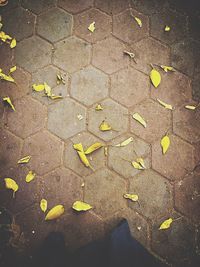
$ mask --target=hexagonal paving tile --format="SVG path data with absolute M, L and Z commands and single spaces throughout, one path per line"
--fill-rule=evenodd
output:
M 200 141 L 200 110 L 198 109 L 197 109 L 193 111 L 189 110 L 184 107 L 181 107 L 181 108 L 174 110 L 173 117 L 173 127 L 174 133 L 180 136 L 187 141 L 193 143 Z M 195 103 L 194 105 L 196 106 L 197 104 Z
M 151 69 L 150 63 L 151 65 L 152 61 L 154 64 L 170 66 L 170 49 L 166 46 L 160 42 L 150 37 L 148 37 L 132 45 L 131 49 L 132 49 L 135 55 L 135 59 L 137 63 L 138 64 L 136 64 L 133 59 L 131 62 L 133 67 L 148 74 L 150 73 Z
M 138 136 L 142 138 L 147 142 L 151 143 L 159 139 L 172 127 L 171 116 L 171 112 L 163 107 L 158 103 L 149 99 L 149 100 L 146 101 L 136 106 L 131 110 L 131 114 L 138 113 L 143 117 L 147 124 L 147 127 L 145 128 L 138 122 L 135 119 L 131 118 L 131 131 Z
M 164 258 L 169 260 L 171 262 L 176 263 L 172 266 L 182 266 L 184 267 L 189 266 L 188 258 L 192 257 L 194 253 L 195 248 L 194 247 L 194 240 L 195 230 L 193 226 L 187 222 L 184 218 L 177 214 L 169 214 L 166 216 L 164 216 L 154 221 L 152 235 L 152 248 L 155 253 Z M 170 228 L 166 230 L 158 230 L 162 222 L 171 217 L 178 220 L 172 223 Z
M 2 13 L 5 12 L 9 11 L 14 8 L 18 6 L 19 6 L 20 0 L 15 0 L 11 1 L 7 1 L 9 2 L 6 4 L 7 5 L 1 6 L 1 11 Z
M 90 204 L 94 207 L 94 211 L 104 217 L 108 216 L 126 206 L 125 202 L 127 202 L 123 199 L 123 195 L 125 191 L 125 181 L 118 175 L 113 173 L 107 169 L 102 169 L 92 174 L 86 178 L 85 187 L 85 201 Z
M 14 103 L 16 110 L 16 112 L 11 112 L 7 113 L 7 125 L 9 130 L 14 133 L 20 137 L 24 138 L 27 137 L 32 134 L 35 133 L 44 128 L 46 120 L 47 112 L 46 108 L 36 101 L 30 98 L 31 97 L 26 97 L 15 101 Z
M 87 9 L 88 9 L 93 6 L 93 4 L 94 0 L 75 0 L 77 1 L 71 0 L 58 0 L 58 6 L 59 6 L 67 11 L 68 11 L 73 14 L 78 13 Z
M 194 39 L 198 41 L 200 40 L 200 35 L 198 29 L 200 26 L 200 20 L 199 16 L 192 16 L 190 17 L 189 18 L 189 35 Z
M 75 23 L 74 31 L 76 35 L 84 39 L 89 42 L 93 43 L 95 42 L 103 39 L 111 33 L 111 21 L 112 23 L 111 17 L 103 13 L 96 9 L 91 9 L 75 16 L 75 18 L 74 25 Z M 93 33 L 88 30 L 88 26 L 93 22 L 95 22 L 95 30 Z
M 160 12 L 161 11 L 167 7 L 167 0 L 158 0 L 160 1 L 154 0 L 150 0 L 152 1 L 146 0 L 131 0 L 131 6 L 135 9 L 145 14 L 149 15 Z
M 128 65 L 129 61 L 128 57 L 123 53 L 126 48 L 126 46 L 121 42 L 113 37 L 108 37 L 108 38 L 97 43 L 93 45 L 93 54 L 92 63 L 97 67 L 109 74 L 110 74 Z
M 91 66 L 88 67 L 74 74 L 73 75 L 71 79 L 71 95 L 82 103 L 86 105 L 91 105 L 98 101 L 102 100 L 104 98 L 108 95 L 108 78 L 105 74 Z
M 8 45 L 3 44 L 5 43 L 1 43 L 0 46 L 1 63 L 1 69 L 2 69 L 4 73 L 9 73 L 9 69 L 13 66 L 13 55 L 12 51 L 14 50 L 10 49 L 10 46 Z M 3 81 L 4 80 L 1 80 L 1 84 Z
M 56 2 L 56 0 L 33 0 L 35 1 L 29 0 L 21 0 L 21 4 L 25 9 L 29 9 L 30 10 L 36 14 L 38 14 L 48 9 L 49 8 L 54 6 Z
M 187 22 L 186 17 L 178 13 L 174 12 L 171 10 L 167 10 L 162 13 L 155 14 L 151 16 L 151 35 L 159 40 L 163 41 L 164 43 L 171 44 L 176 42 L 182 39 L 186 36 L 187 32 Z M 165 26 L 168 26 L 172 29 L 168 32 L 164 31 Z
M 86 119 L 86 109 L 80 105 L 76 102 L 70 99 L 66 99 L 62 100 L 57 103 L 50 105 L 48 109 L 48 128 L 51 132 L 64 139 L 66 139 L 84 130 L 85 129 Z M 84 119 L 80 120 L 78 119 L 77 115 L 82 115 Z
M 89 168 L 85 167 L 81 161 L 76 151 L 74 150 L 73 145 L 75 143 L 82 143 L 84 148 L 85 149 L 94 143 L 99 142 L 103 143 L 98 139 L 89 133 L 87 132 L 86 132 L 78 134 L 69 141 L 66 144 L 64 154 L 64 165 L 80 175 L 82 178 L 82 176 L 86 176 L 94 172 Z M 90 155 L 88 155 L 88 158 L 93 168 L 96 170 L 105 166 L 105 162 L 104 149 L 102 148 Z
M 4 31 L 8 33 L 10 35 L 15 38 L 19 41 L 32 35 L 34 30 L 34 26 L 35 18 L 32 13 L 20 7 L 19 7 L 15 9 L 11 9 L 10 12 L 7 13 L 3 15 L 3 21 L 5 21 L 4 26 Z M 20 26 L 20 31 L 19 28 L 19 24 Z
M 129 206 L 134 209 L 137 210 L 146 217 L 152 220 L 163 214 L 172 207 L 172 189 L 169 182 L 167 182 L 165 178 L 153 171 L 154 170 L 148 169 L 150 170 L 146 170 L 132 179 L 130 180 L 130 184 L 129 193 L 138 195 L 140 204 L 131 202 L 129 200 Z
M 36 29 L 38 34 L 51 42 L 56 42 L 71 35 L 72 31 L 73 24 L 73 20 L 72 15 L 71 15 L 64 11 L 57 8 L 52 8 L 54 9 L 51 9 L 45 13 L 41 14 L 38 18 L 37 25 L 37 29 Z
M 140 72 L 132 68 L 127 68 L 116 73 L 111 76 L 111 97 L 115 100 L 124 105 L 128 107 L 130 107 L 140 102 L 149 96 L 149 89 L 150 87 L 149 78 Z
M 148 17 L 132 9 L 130 9 L 113 17 L 113 34 L 120 39 L 125 42 L 130 43 L 134 42 L 148 36 L 149 28 L 149 22 Z M 139 26 L 136 21 L 134 17 L 135 17 L 139 18 L 142 22 L 142 27 Z
M 200 102 L 200 86 L 199 88 L 200 81 L 200 77 L 199 73 L 196 73 L 194 76 L 192 83 L 192 91 L 193 99 L 196 101 Z
M 18 64 L 22 67 L 31 72 L 36 71 L 39 67 L 41 68 L 50 64 L 51 60 L 52 46 L 47 42 L 40 38 L 36 36 L 35 36 L 33 37 L 32 37 L 22 41 L 16 46 L 15 51 L 15 57 L 17 64 Z
M 136 160 L 137 157 L 141 157 L 144 159 L 146 168 L 149 168 L 151 164 L 150 151 L 150 146 L 143 141 L 137 137 L 133 136 L 133 142 L 128 145 L 124 147 L 115 147 L 115 145 L 120 143 L 130 137 L 131 136 L 126 134 L 112 141 L 113 146 L 109 147 L 108 166 L 124 177 L 127 178 L 133 177 L 137 174 L 141 172 L 141 170 L 138 170 L 134 168 L 131 164 L 132 161 Z
M 60 165 L 61 163 L 61 157 L 63 149 L 63 145 L 61 141 L 59 140 L 54 136 L 48 132 L 46 131 L 42 131 L 33 135 L 25 140 L 23 148 L 23 155 L 30 155 L 32 156 L 31 160 L 29 164 L 30 168 L 36 172 L 40 175 L 42 175 L 54 169 Z
M 9 97 L 13 100 L 19 99 L 20 98 L 28 94 L 29 92 L 29 87 L 31 79 L 31 78 L 30 74 L 23 70 L 19 67 L 17 67 L 17 69 L 12 75 L 13 79 L 14 78 L 16 83 L 9 83 L 5 81 L 4 83 L 2 80 L 2 87 L 0 91 L 0 96 L 3 97 L 9 95 Z
M 173 135 L 169 136 L 171 142 L 170 146 L 166 154 L 162 156 L 162 151 L 160 143 L 160 140 L 153 144 L 152 149 L 152 167 L 160 173 L 165 176 L 171 180 L 181 179 L 182 178 L 188 173 L 194 169 L 195 165 L 194 155 L 195 151 L 194 152 L 194 147 L 187 143 L 181 140 L 180 138 Z M 175 158 L 179 160 L 176 160 L 176 165 L 174 162 Z
M 188 103 L 188 99 L 191 99 L 192 96 L 191 81 L 188 77 L 176 71 L 177 72 L 165 73 L 161 72 L 162 79 L 161 83 L 157 89 L 154 88 L 152 84 L 151 89 L 151 94 L 152 98 L 161 100 L 168 104 L 170 104 L 174 107 L 180 106 L 181 104 Z
M 129 7 L 129 1 L 127 0 L 122 0 L 124 1 L 118 0 L 96 0 L 95 2 L 95 6 L 99 9 L 109 14 L 116 14 L 121 12 Z
M 200 212 L 199 208 L 200 200 L 199 195 L 200 197 L 200 174 L 192 174 L 190 175 L 185 177 L 184 181 L 180 181 L 175 184 L 175 205 L 180 212 L 181 212 L 197 223 L 199 222 L 200 218 Z
M 102 139 L 106 141 L 110 140 L 115 137 L 118 136 L 126 131 L 128 127 L 128 110 L 110 99 L 108 99 L 101 102 L 102 108 L 103 106 L 103 111 L 97 111 L 95 110 L 95 106 L 89 109 L 89 114 L 88 127 L 89 131 L 90 131 Z M 99 127 L 103 120 L 110 124 L 113 130 L 109 131 L 103 131 L 105 132 L 100 131 Z
M 75 37 L 70 37 L 66 39 L 66 40 L 58 42 L 55 46 L 56 50 L 55 51 L 53 60 L 55 65 L 56 65 L 64 70 L 69 72 L 73 72 L 82 68 L 89 64 L 91 55 L 91 45 L 87 43 L 82 40 Z

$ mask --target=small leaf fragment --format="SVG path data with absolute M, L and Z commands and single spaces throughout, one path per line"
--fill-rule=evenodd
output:
M 173 67 L 169 66 L 161 65 L 160 67 L 167 73 L 169 71 L 175 71 L 175 69 Z
M 104 147 L 104 154 L 107 158 L 108 154 L 108 147 Z
M 129 138 L 120 143 L 114 146 L 118 147 L 122 147 L 126 146 L 132 142 L 133 142 L 133 137 L 129 137 Z
M 78 120 L 82 120 L 84 118 L 83 115 L 79 114 L 77 116 Z
M 17 161 L 19 162 L 16 163 L 20 164 L 27 163 L 30 161 L 31 157 L 32 156 L 27 155 L 29 156 L 26 156 L 24 157 Z
M 161 76 L 159 72 L 155 69 L 152 69 L 150 73 L 150 78 L 152 82 L 152 83 L 156 89 L 158 87 L 161 81 Z
M 145 127 L 147 127 L 147 123 L 146 122 L 143 118 L 139 113 L 135 113 L 132 115 L 133 119 L 134 119 L 139 122 L 139 123 L 143 125 L 143 127 L 147 128 Z
M 0 73 L 0 77 L 1 79 L 7 81 L 15 83 L 13 82 L 15 82 L 12 76 L 11 75 L 7 75 L 3 73 L 2 74 L 2 70 Z
M 87 211 L 93 208 L 92 207 L 92 206 L 84 202 L 80 201 L 75 201 L 72 206 L 73 209 L 77 211 Z
M 33 171 L 29 171 L 27 175 L 26 174 L 26 179 L 25 179 L 27 183 L 31 182 L 35 177 L 36 175 Z
M 173 109 L 172 105 L 168 104 L 164 102 L 159 99 L 156 100 L 161 104 L 161 105 L 167 109 L 172 110 Z
M 134 16 L 135 21 L 136 21 L 140 28 L 142 27 L 142 20 L 139 18 Z
M 64 98 L 60 95 L 56 95 L 52 94 L 49 96 L 52 100 L 60 99 Z
M 85 151 L 77 151 L 78 154 L 83 164 L 87 167 L 88 167 L 94 171 L 94 170 L 89 161 L 87 158 L 87 157 L 84 152 Z
M 166 25 L 164 29 L 165 32 L 169 32 L 171 30 L 170 26 Z
M 5 97 L 4 96 L 3 101 L 5 101 L 9 104 L 13 111 L 17 111 L 16 110 L 13 104 L 12 103 L 11 99 L 9 98 L 11 97 Z
M 138 158 L 137 157 L 136 162 L 140 164 L 140 165 L 143 169 L 147 169 L 146 168 L 143 158 Z
M 51 91 L 52 91 L 50 86 L 45 82 L 44 83 L 44 88 L 45 92 L 48 97 L 51 97 L 52 93 Z
M 174 219 L 170 218 L 166 220 L 160 225 L 159 230 L 162 230 L 170 228 L 170 226 L 173 221 L 173 220 Z
M 195 110 L 196 108 L 196 106 L 188 105 L 186 105 L 185 108 L 191 110 Z
M 138 195 L 134 194 L 124 194 L 124 198 L 132 200 L 134 202 L 138 201 L 139 198 Z
M 47 214 L 45 218 L 45 220 L 53 220 L 59 218 L 64 212 L 64 206 L 62 205 L 57 205 L 53 207 Z
M 95 108 L 96 111 L 102 111 L 103 110 L 103 106 L 102 108 L 101 104 L 97 104 L 97 106 Z
M 16 71 L 17 67 L 16 66 L 12 66 L 14 67 L 11 67 L 9 71 L 11 72 L 9 73 L 12 73 Z
M 0 34 L 0 39 L 4 42 L 6 42 L 8 40 L 12 40 L 12 37 L 6 34 L 5 32 L 1 31 Z
M 139 162 L 135 161 L 134 161 L 130 163 L 132 164 L 132 166 L 136 169 L 140 170 L 144 170 L 144 169 Z
M 86 155 L 91 153 L 101 148 L 102 146 L 103 148 L 103 144 L 99 142 L 97 142 L 93 144 L 86 149 L 85 152 Z
M 169 139 L 168 135 L 165 135 L 161 140 L 162 153 L 165 154 L 167 151 L 169 147 L 170 143 L 170 137 Z
M 103 120 L 99 127 L 100 130 L 103 131 L 108 131 L 112 130 L 112 128 L 107 122 Z
M 73 144 L 74 149 L 78 151 L 84 151 L 82 143 L 76 143 L 78 144 Z
M 95 30 L 95 22 L 94 21 L 88 26 L 88 30 L 93 33 Z
M 32 85 L 33 89 L 34 90 L 38 92 L 40 92 L 44 90 L 45 88 L 44 84 L 37 84 L 39 85 L 34 84 Z
M 40 207 L 43 212 L 46 212 L 47 208 L 47 204 L 48 206 L 47 201 L 46 199 L 42 199 L 40 202 Z
M 13 190 L 13 198 L 15 196 L 15 192 L 18 191 L 19 187 L 17 183 L 12 179 L 10 178 L 4 178 L 6 188 L 9 189 Z
M 13 38 L 10 44 L 10 48 L 12 48 L 16 47 L 16 45 L 17 43 L 15 38 Z

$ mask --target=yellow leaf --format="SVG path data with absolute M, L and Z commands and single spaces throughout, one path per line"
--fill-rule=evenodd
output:
M 13 78 L 14 77 L 12 77 L 9 75 L 3 74 L 5 73 L 0 72 L 0 78 L 7 81 L 15 83 L 13 82 L 15 82 Z
M 124 198 L 132 200 L 134 202 L 138 201 L 139 198 L 138 195 L 132 194 L 124 194 Z
M 30 161 L 31 157 L 32 156 L 26 156 L 24 157 L 17 161 L 19 162 L 16 163 L 20 164 L 27 163 Z
M 186 105 L 185 108 L 191 110 L 195 110 L 196 108 L 196 106 L 188 105 Z
M 12 48 L 16 47 L 16 45 L 17 43 L 15 38 L 13 38 L 10 44 L 10 48 Z
M 99 142 L 97 142 L 93 144 L 85 150 L 85 153 L 86 155 L 91 153 L 104 146 L 103 145 L 103 144 Z
M 3 101 L 5 101 L 9 104 L 13 111 L 17 111 L 16 110 L 13 104 L 12 103 L 11 99 L 9 98 L 11 97 L 5 97 L 4 96 Z
M 61 216 L 64 212 L 64 206 L 62 205 L 57 205 L 51 209 L 47 214 L 45 218 L 45 220 L 52 220 L 56 219 Z
M 14 70 L 15 72 L 17 68 L 18 67 L 14 66 L 10 68 L 10 73 L 14 72 Z
M 42 199 L 40 202 L 40 207 L 43 212 L 46 212 L 47 208 L 47 200 L 46 199 Z
M 159 230 L 161 230 L 168 229 L 173 221 L 173 220 L 174 219 L 170 218 L 166 220 L 160 225 Z
M 135 21 L 136 21 L 140 28 L 141 26 L 142 28 L 142 22 L 140 18 L 139 20 L 139 18 L 134 16 Z
M 65 86 L 65 82 L 66 83 L 64 78 L 61 74 L 57 74 L 57 84 L 63 83 Z
M 53 100 L 57 99 L 61 99 L 64 98 L 60 95 L 55 95 L 53 94 L 49 97 Z
M 172 67 L 170 66 L 161 65 L 160 67 L 166 72 L 170 71 L 174 71 L 176 70 Z
M 95 22 L 93 22 L 88 26 L 88 30 L 92 32 L 92 34 L 95 30 Z
M 38 92 L 40 92 L 44 90 L 45 88 L 44 84 L 37 84 L 39 85 L 34 84 L 32 85 L 33 89 L 34 90 Z
M 82 162 L 85 166 L 90 168 L 94 171 L 93 167 L 90 165 L 90 163 L 85 154 L 84 151 L 77 151 L 78 154 Z
M 104 147 L 104 154 L 107 158 L 108 154 L 108 147 Z
M 136 169 L 141 170 L 145 169 L 141 166 L 141 164 L 135 161 L 134 161 L 130 163 L 132 164 L 132 166 Z
M 132 115 L 133 119 L 134 119 L 144 126 L 146 129 L 147 125 L 145 121 L 142 116 L 141 117 L 139 113 L 135 113 Z
M 167 25 L 166 25 L 164 30 L 166 31 L 164 32 L 168 32 L 172 29 Z
M 4 32 L 2 30 L 0 33 L 0 39 L 4 42 L 6 42 L 8 40 L 12 40 L 12 37 L 11 37 Z
M 10 178 L 6 178 L 4 179 L 6 188 L 9 189 L 13 190 L 13 197 L 14 197 L 16 190 L 17 192 L 19 188 L 18 184 L 12 179 Z
M 119 147 L 123 147 L 131 143 L 132 141 L 133 143 L 133 137 L 131 137 L 127 139 L 120 143 L 114 146 Z
M 87 211 L 93 208 L 92 207 L 92 206 L 84 202 L 80 201 L 75 201 L 72 206 L 73 209 L 77 211 Z
M 51 97 L 52 93 L 51 92 L 51 88 L 48 84 L 44 82 L 44 88 L 45 92 L 48 97 Z
M 143 169 L 147 169 L 146 168 L 143 158 L 138 158 L 137 157 L 136 162 L 140 164 Z
M 27 175 L 26 176 L 26 182 L 28 183 L 32 181 L 35 177 L 36 175 L 33 171 L 29 171 Z
M 171 107 L 173 106 L 164 102 L 159 99 L 156 100 L 161 104 L 161 105 L 167 109 L 168 109 L 172 110 L 173 108 Z
M 82 143 L 76 143 L 78 144 L 73 144 L 74 149 L 78 151 L 82 151 L 83 152 L 84 151 Z
M 158 87 L 161 81 L 161 76 L 159 72 L 155 69 L 152 69 L 150 73 L 150 78 L 152 82 L 152 83 L 156 89 Z
M 161 145 L 163 154 L 165 154 L 167 151 L 169 147 L 170 143 L 170 139 L 166 134 L 161 140 Z
M 112 128 L 106 121 L 102 121 L 102 122 L 99 127 L 100 130 L 103 131 L 108 131 L 112 130 Z
M 96 111 L 102 111 L 103 109 L 103 107 L 99 104 L 97 104 L 97 106 L 95 108 Z

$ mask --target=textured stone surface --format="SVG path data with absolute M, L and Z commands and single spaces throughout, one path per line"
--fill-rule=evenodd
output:
M 72 97 L 76 99 L 82 103 L 86 105 L 91 105 L 103 99 L 108 96 L 108 78 L 105 74 L 91 66 L 90 66 L 80 71 L 73 74 L 71 81 L 71 93 Z
M 75 16 L 75 20 L 74 25 L 75 23 L 74 30 L 75 34 L 85 40 L 92 43 L 96 43 L 95 42 L 103 39 L 111 33 L 111 21 L 112 23 L 111 17 L 103 13 L 96 9 L 91 9 L 87 11 L 86 11 Z M 93 33 L 87 29 L 92 22 L 95 22 L 95 29 Z
M 68 12 L 75 14 L 73 13 L 78 13 L 86 9 L 88 9 L 93 6 L 93 4 L 94 0 L 79 0 L 73 1 L 75 0 L 58 0 L 58 6 L 59 6 L 67 11 L 70 11 Z
M 128 59 L 123 53 L 126 49 L 125 45 L 113 37 L 108 37 L 108 38 L 104 40 L 99 42 L 93 46 L 93 56 L 92 61 L 93 65 L 104 71 L 109 74 L 110 74 L 128 65 L 129 60 Z
M 160 12 L 167 7 L 167 1 L 165 0 L 158 0 L 160 1 L 154 0 L 150 0 L 152 1 L 146 0 L 131 0 L 130 2 L 132 7 L 137 10 L 145 14 L 149 15 Z
M 115 102 L 109 99 L 101 102 L 102 108 L 103 106 L 103 111 L 96 111 L 94 106 L 89 109 L 89 114 L 88 127 L 89 131 L 93 133 L 97 136 L 106 141 L 110 140 L 115 137 L 118 136 L 123 133 L 126 132 L 128 125 L 128 110 Z M 113 130 L 109 131 L 104 131 L 104 132 L 99 129 L 99 127 L 103 120 L 104 120 L 111 126 Z
M 52 8 L 54 9 L 51 9 L 45 13 L 39 16 L 38 15 L 37 29 L 36 29 L 38 34 L 51 42 L 56 42 L 71 35 L 72 31 L 73 22 L 72 15 L 68 14 L 68 13 L 57 8 Z
M 149 96 L 149 89 L 150 87 L 149 78 L 140 72 L 131 68 L 127 68 L 116 73 L 111 76 L 111 97 L 118 102 L 128 107 L 134 106 L 135 104 L 139 103 L 143 100 Z
M 200 81 L 200 77 L 199 73 L 196 73 L 193 80 L 192 85 L 192 87 L 193 99 L 197 101 L 200 101 L 200 85 L 199 87 Z
M 124 1 L 118 0 L 95 0 L 95 6 L 99 9 L 109 14 L 116 14 L 121 12 L 129 7 L 129 1 L 127 0 L 122 0 Z
M 54 64 L 66 71 L 71 72 L 73 72 L 82 68 L 89 64 L 91 53 L 91 46 L 87 43 L 75 37 L 70 37 L 63 41 L 58 42 L 55 46 L 56 49 L 54 55 L 54 61 L 53 59 Z
M 56 1 L 57 0 L 33 0 L 35 1 L 29 0 L 21 0 L 22 5 L 25 9 L 29 9 L 31 11 L 36 14 L 38 14 L 42 12 L 47 10 L 49 8 L 53 7 L 55 5 Z
M 29 38 L 22 41 L 17 45 L 15 52 L 15 59 L 17 64 L 18 64 L 25 69 L 31 72 L 36 71 L 40 66 L 40 68 L 50 64 L 51 60 L 51 53 L 52 47 L 50 44 L 38 37 L 34 36 L 34 37 Z
M 12 67 L 13 65 L 13 60 L 12 51 L 9 46 L 4 44 L 5 43 L 1 43 L 0 46 L 1 63 L 1 69 L 2 69 L 4 73 L 8 73 L 11 66 Z M 3 82 L 2 80 L 1 83 Z
M 121 177 L 116 174 L 105 168 L 94 173 L 87 177 L 85 183 L 85 201 L 90 204 L 94 207 L 94 211 L 104 217 L 108 216 L 126 206 L 125 201 L 123 198 L 123 195 L 125 191 L 125 181 Z
M 149 28 L 149 18 L 144 15 L 132 9 L 130 9 L 113 17 L 113 34 L 120 39 L 125 42 L 130 43 L 137 41 L 147 36 L 148 36 Z M 142 22 L 142 27 L 139 26 L 136 21 L 134 17 L 135 17 L 139 18 Z

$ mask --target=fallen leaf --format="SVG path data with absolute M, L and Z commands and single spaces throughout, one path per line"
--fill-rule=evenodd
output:
M 138 201 L 139 198 L 138 195 L 132 194 L 124 194 L 124 198 L 132 200 L 134 202 Z
M 45 220 L 52 220 L 56 219 L 61 216 L 64 212 L 64 206 L 62 205 L 57 205 L 51 209 L 47 214 L 45 218 Z
M 137 65 L 137 63 L 135 59 L 135 54 L 133 52 L 125 51 L 124 50 L 125 55 L 126 53 L 130 58 L 134 60 Z
M 61 74 L 57 74 L 57 84 L 63 83 L 65 86 L 65 82 L 66 83 L 64 78 Z
M 162 153 L 165 154 L 167 151 L 169 147 L 170 143 L 170 139 L 166 134 L 161 140 Z
M 152 82 L 152 83 L 156 89 L 158 87 L 161 81 L 161 76 L 159 72 L 155 69 L 153 68 L 150 73 L 150 78 Z
M 140 164 L 143 169 L 147 169 L 146 168 L 143 158 L 138 158 L 137 157 L 136 162 Z
M 95 30 L 95 22 L 93 22 L 88 26 L 88 30 L 93 33 Z
M 74 149 L 78 151 L 82 151 L 83 152 L 84 151 L 82 143 L 76 143 L 78 144 L 73 144 Z
M 39 85 L 33 84 L 32 86 L 34 91 L 40 92 L 44 90 L 45 88 L 44 84 L 37 84 Z
M 4 178 L 6 188 L 9 189 L 13 190 L 13 198 L 15 196 L 15 192 L 18 191 L 19 187 L 17 183 L 12 179 L 10 178 Z
M 100 130 L 103 131 L 108 131 L 112 130 L 112 128 L 106 121 L 102 121 L 102 122 L 99 127 Z
M 83 115 L 79 114 L 77 116 L 78 120 L 82 120 L 84 118 Z
M 164 29 L 165 32 L 169 32 L 171 29 L 167 24 Z
M 134 16 L 135 21 L 136 21 L 140 28 L 142 27 L 142 22 L 140 18 Z
M 172 110 L 173 109 L 172 105 L 168 104 L 164 102 L 159 99 L 156 100 L 161 104 L 161 105 L 167 109 Z
M 160 67 L 167 73 L 169 71 L 175 71 L 175 69 L 173 67 L 169 66 L 161 65 Z
M 6 42 L 8 40 L 12 40 L 12 37 L 6 34 L 5 32 L 1 31 L 0 34 L 0 39 L 4 42 Z
M 159 230 L 161 230 L 168 229 L 173 221 L 173 220 L 174 219 L 170 218 L 166 220 L 160 225 Z
M 134 168 L 140 170 L 144 170 L 144 169 L 139 162 L 135 161 L 132 161 L 131 163 Z
M 103 106 L 102 108 L 101 104 L 97 104 L 97 106 L 95 108 L 96 111 L 102 111 L 103 110 Z
M 13 38 L 10 44 L 10 48 L 15 48 L 17 43 L 15 38 Z
M 120 143 L 114 146 L 118 147 L 122 147 L 126 146 L 132 142 L 133 142 L 133 137 L 129 137 L 129 138 Z
M 108 147 L 104 147 L 104 154 L 107 158 L 108 154 Z
M 9 104 L 13 111 L 17 111 L 16 110 L 13 104 L 12 103 L 11 99 L 9 98 L 11 97 L 5 97 L 4 96 L 3 101 L 5 101 Z
M 17 67 L 16 66 L 12 66 L 14 67 L 11 67 L 9 71 L 11 72 L 9 73 L 12 73 L 16 71 Z
M 93 208 L 92 207 L 92 206 L 84 202 L 80 201 L 75 201 L 72 206 L 73 209 L 77 211 L 87 211 Z
M 16 163 L 20 164 L 27 163 L 30 161 L 31 157 L 32 156 L 26 156 L 24 157 L 17 161 L 19 162 Z
M 196 106 L 188 105 L 186 105 L 185 108 L 191 110 L 195 110 L 196 108 Z
M 99 142 L 97 142 L 93 144 L 86 149 L 85 152 L 86 155 L 91 153 L 97 150 L 102 147 L 103 147 L 103 144 Z
M 87 158 L 87 157 L 84 152 L 85 151 L 77 151 L 78 154 L 83 164 L 87 167 L 88 167 L 94 171 L 94 170 L 89 161 Z
M 48 97 L 51 97 L 52 93 L 51 91 L 52 91 L 50 86 L 45 82 L 44 83 L 44 88 L 45 92 Z
M 26 179 L 25 179 L 27 183 L 31 182 L 35 177 L 36 175 L 33 171 L 29 171 L 27 175 L 26 174 Z
M 0 78 L 6 81 L 13 82 L 14 83 L 15 82 L 12 76 L 10 75 L 8 75 L 4 74 L 1 70 L 0 74 Z
M 40 202 L 40 207 L 43 212 L 46 212 L 47 208 L 47 200 L 46 199 L 42 199 Z
M 132 115 L 133 119 L 134 119 L 144 126 L 146 129 L 147 125 L 147 124 L 143 118 L 139 113 L 135 113 Z
M 52 100 L 60 99 L 64 98 L 60 95 L 56 95 L 52 94 L 49 96 Z

